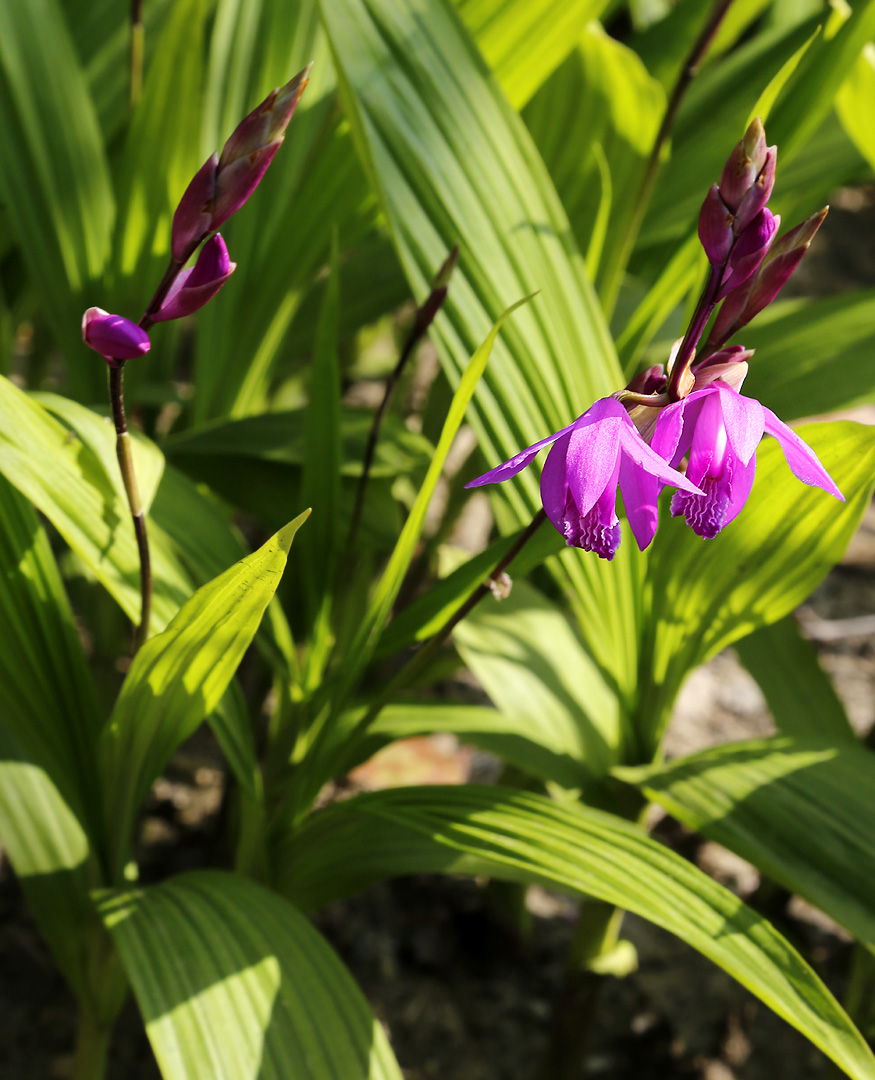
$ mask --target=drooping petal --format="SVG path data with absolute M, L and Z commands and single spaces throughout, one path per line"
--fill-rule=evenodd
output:
M 658 524 L 658 509 L 657 502 L 662 482 L 638 467 L 626 455 L 621 455 L 619 480 L 626 516 L 633 534 L 640 550 L 645 550 L 653 540 Z
M 728 439 L 735 453 L 745 465 L 749 462 L 762 438 L 765 424 L 763 406 L 756 399 L 745 397 L 728 387 L 719 383 L 712 384 L 717 394 Z
M 465 488 L 479 487 L 488 484 L 502 482 L 515 476 L 532 461 L 540 450 L 552 444 L 572 431 L 584 418 L 586 414 L 562 429 L 531 445 L 511 458 L 471 481 L 465 484 Z
M 611 561 L 614 557 L 621 541 L 621 530 L 616 511 L 616 494 L 620 465 L 619 455 L 614 469 L 599 497 L 586 513 L 581 513 L 572 496 L 567 499 L 565 516 L 563 524 L 567 544 L 595 553 L 601 558 Z M 569 485 L 569 496 L 573 491 Z
M 569 497 L 566 464 L 567 445 L 571 435 L 567 433 L 557 440 L 546 459 L 540 480 L 540 490 L 543 508 L 548 518 L 557 530 L 564 535 L 564 524 L 567 501 Z
M 779 442 L 792 472 L 802 482 L 811 486 L 817 486 L 841 501 L 845 501 L 842 494 L 811 448 L 789 427 L 767 408 L 763 407 L 765 431 Z

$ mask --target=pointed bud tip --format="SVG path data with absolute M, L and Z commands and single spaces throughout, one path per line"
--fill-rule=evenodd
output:
M 435 276 L 432 282 L 432 290 L 448 287 L 452 275 L 458 265 L 459 255 L 459 247 L 456 243 L 453 248 Z

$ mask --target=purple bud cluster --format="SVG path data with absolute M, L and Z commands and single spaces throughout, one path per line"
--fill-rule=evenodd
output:
M 174 213 L 171 240 L 171 267 L 139 324 L 93 307 L 83 316 L 82 331 L 84 343 L 99 352 L 113 368 L 150 350 L 148 329 L 153 323 L 178 319 L 192 314 L 213 298 L 237 267 L 230 259 L 224 239 L 216 230 L 244 205 L 260 182 L 282 142 L 300 97 L 307 86 L 311 63 L 282 88 L 274 89 L 260 105 L 244 118 L 224 144 L 221 154 L 213 153 L 191 180 Z M 183 266 L 206 239 L 195 265 L 185 270 Z

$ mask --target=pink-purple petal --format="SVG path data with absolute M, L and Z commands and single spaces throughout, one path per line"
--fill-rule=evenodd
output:
M 546 458 L 540 481 L 540 490 L 543 508 L 548 518 L 557 530 L 564 534 L 564 521 L 568 491 L 566 456 L 570 434 L 564 434 L 555 444 Z
M 572 431 L 584 417 L 580 417 L 568 426 L 533 444 L 506 461 L 483 474 L 479 477 L 465 484 L 465 488 L 479 487 L 488 484 L 502 482 L 515 476 L 533 460 L 539 451 Z
M 814 452 L 801 437 L 776 416 L 770 409 L 763 407 L 765 422 L 765 432 L 775 438 L 781 446 L 790 469 L 799 480 L 810 486 L 817 486 L 841 501 L 845 501 L 844 497 Z
M 648 445 L 643 440 L 631 424 L 628 428 L 624 426 L 621 430 L 620 440 L 623 453 L 637 466 L 667 484 L 671 484 L 692 494 L 700 494 L 698 488 L 685 477 L 674 469 Z
M 620 449 L 620 433 L 624 421 L 618 417 L 609 417 L 599 422 L 577 428 L 570 433 L 566 458 L 566 468 L 569 488 L 581 515 L 586 515 L 603 493 L 615 469 Z
M 756 456 L 754 453 L 747 464 L 743 464 L 740 459 L 735 461 L 729 499 L 723 522 L 724 528 L 733 521 L 744 507 L 752 489 L 756 471 Z
M 745 397 L 728 387 L 717 383 L 711 384 L 719 395 L 720 407 L 729 442 L 741 462 L 746 465 L 754 454 L 763 436 L 765 422 L 762 404 L 756 399 Z
M 659 515 L 657 501 L 661 485 L 658 480 L 632 463 L 628 457 L 621 455 L 619 483 L 626 515 L 631 529 L 640 550 L 645 550 L 653 540 L 658 524 Z

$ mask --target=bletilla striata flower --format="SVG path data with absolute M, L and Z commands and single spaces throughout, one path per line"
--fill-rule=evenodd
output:
M 756 450 L 764 434 L 772 435 L 780 444 L 792 472 L 802 482 L 822 489 L 843 502 L 843 496 L 811 448 L 770 410 L 755 399 L 742 396 L 725 378 L 740 386 L 748 365 L 742 360 L 734 364 L 705 367 L 692 392 L 680 401 L 660 410 L 651 445 L 666 460 L 677 466 L 689 454 L 686 477 L 700 489 L 700 494 L 692 496 L 683 491 L 676 492 L 672 498 L 671 511 L 673 516 L 683 516 L 698 536 L 708 539 L 713 538 L 738 515 L 750 495 L 756 468 Z
M 168 321 L 192 314 L 214 297 L 236 268 L 236 263 L 231 262 L 225 243 L 221 235 L 217 233 L 204 244 L 194 267 L 180 271 L 159 309 L 152 317 L 153 322 Z
M 621 530 L 615 506 L 618 484 L 629 523 L 641 551 L 653 540 L 658 521 L 656 501 L 661 483 L 674 485 L 694 498 L 700 489 L 674 469 L 645 443 L 624 406 L 612 397 L 601 399 L 570 425 L 537 442 L 465 486 L 469 488 L 508 480 L 532 462 L 539 450 L 552 444 L 541 478 L 541 497 L 547 517 L 570 545 L 594 552 L 602 558 L 612 560 L 621 541 Z
M 122 316 L 111 314 L 98 307 L 91 307 L 84 312 L 82 320 L 82 336 L 85 344 L 102 355 L 111 367 L 119 366 L 119 363 L 145 355 L 150 350 L 151 344 L 147 333 L 136 324 Z

